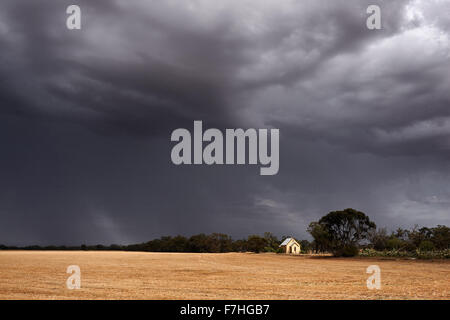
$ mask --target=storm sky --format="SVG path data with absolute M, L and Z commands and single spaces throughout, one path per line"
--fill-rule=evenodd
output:
M 93 1 L 1 0 L 0 10 L 0 243 L 11 245 L 42 244 L 102 244 L 140 242 L 164 235 L 222 232 L 237 238 L 270 230 L 274 234 L 308 238 L 307 225 L 330 211 L 351 207 L 367 213 L 378 226 L 389 228 L 450 224 L 450 1 L 303 0 L 151 1 Z M 196 165 L 175 166 L 170 159 L 172 131 L 177 128 L 193 129 L 193 120 L 202 120 L 204 128 L 280 128 L 280 170 L 276 176 L 259 176 L 259 165 Z M 67 30 L 66 7 L 77 3 L 82 9 L 82 30 Z M 372 4 L 381 6 L 382 30 L 368 30 L 366 8 Z

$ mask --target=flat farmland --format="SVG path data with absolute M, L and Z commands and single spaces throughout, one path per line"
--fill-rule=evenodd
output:
M 272 254 L 233 253 L 215 254 L 177 253 L 156 253 L 97 251 L 0 251 L 0 299 L 450 299 L 450 261 L 388 260 L 381 259 L 355 258 L 350 259 L 314 256 L 291 256 Z M 381 290 L 368 290 L 366 286 L 366 267 L 376 264 L 381 268 Z M 68 265 L 78 265 L 81 270 L 81 289 L 67 290 L 66 281 L 69 276 L 66 272 Z

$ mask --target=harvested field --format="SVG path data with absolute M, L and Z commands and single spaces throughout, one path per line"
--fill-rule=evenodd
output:
M 80 251 L 0 251 L 0 299 L 450 299 L 450 261 L 387 260 L 379 259 L 357 258 L 347 259 L 341 258 L 306 256 L 291 256 L 272 254 L 229 253 L 219 254 L 175 253 L 108 252 Z M 366 267 L 376 264 L 381 268 L 381 280 L 382 286 L 380 290 L 368 290 L 366 286 Z M 65 272 L 69 265 L 78 265 L 81 269 L 81 289 L 72 290 L 66 289 L 66 280 L 70 275 Z

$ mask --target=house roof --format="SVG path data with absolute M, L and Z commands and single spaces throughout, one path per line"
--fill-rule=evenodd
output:
M 293 237 L 289 237 L 285 239 L 280 245 L 280 246 L 284 246 L 288 244 L 291 240 L 294 240 L 296 243 L 295 239 L 291 238 Z

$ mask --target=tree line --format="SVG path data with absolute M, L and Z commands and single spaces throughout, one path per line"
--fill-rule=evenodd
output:
M 331 253 L 336 256 L 356 256 L 363 250 L 370 249 L 371 255 L 386 251 L 405 252 L 419 252 L 445 251 L 439 257 L 449 257 L 450 243 L 450 228 L 441 225 L 431 228 L 415 226 L 411 229 L 404 229 L 400 228 L 390 233 L 384 228 L 378 229 L 375 223 L 363 212 L 350 208 L 340 211 L 332 211 L 317 221 L 310 223 L 307 230 L 312 235 L 313 241 L 295 239 L 301 244 L 301 253 Z M 20 247 L 0 245 L 0 250 L 112 250 L 158 252 L 183 252 L 206 253 L 245 252 L 274 252 L 281 253 L 280 244 L 287 236 L 280 239 L 270 232 L 266 232 L 262 235 L 251 235 L 244 239 L 233 240 L 229 235 L 220 233 L 204 234 L 198 234 L 190 237 L 180 236 L 166 236 L 143 243 L 125 245 L 113 244 L 108 246 L 102 245 L 58 246 L 30 246 Z
M 161 252 L 182 252 L 205 253 L 245 252 L 278 252 L 281 241 L 288 237 L 285 236 L 279 240 L 276 236 L 269 232 L 265 232 L 263 236 L 257 235 L 251 235 L 244 239 L 233 240 L 231 236 L 221 233 L 203 234 L 199 234 L 187 237 L 181 235 L 175 236 L 165 236 L 142 243 L 125 245 L 113 244 L 107 246 L 99 244 L 95 245 L 65 246 L 40 246 L 36 245 L 21 247 L 0 245 L 0 250 L 111 250 L 134 251 Z

